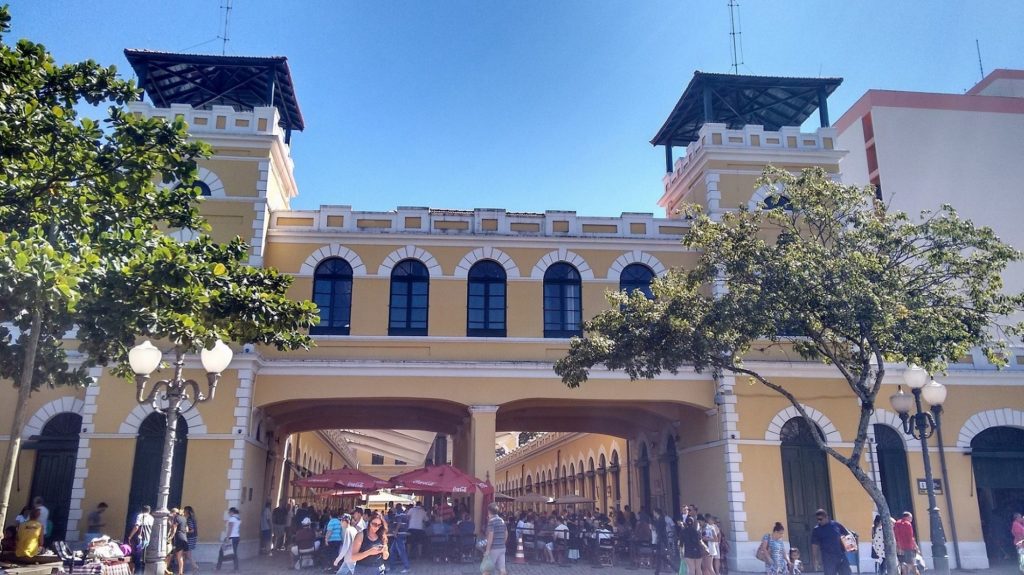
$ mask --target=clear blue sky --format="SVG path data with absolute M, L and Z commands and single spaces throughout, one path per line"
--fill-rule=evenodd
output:
M 664 167 L 663 152 L 649 144 L 695 70 L 727 72 L 731 61 L 727 0 L 502 0 L 364 0 L 360 1 L 235 0 L 230 22 L 228 55 L 287 55 L 308 130 L 292 137 L 299 195 L 292 207 L 313 209 L 321 204 L 351 204 L 355 209 L 384 210 L 404 205 L 456 208 L 501 207 L 517 211 L 572 209 L 584 215 L 615 215 L 624 211 L 656 212 Z M 745 74 L 839 76 L 846 80 L 829 101 L 833 121 L 869 88 L 961 93 L 980 79 L 974 39 L 979 38 L 986 72 L 996 68 L 1024 68 L 1024 2 L 744 0 L 740 6 Z M 223 0 L 125 1 L 22 0 L 12 3 L 14 38 L 26 37 L 49 46 L 59 63 L 91 58 L 130 73 L 122 48 L 221 53 L 221 41 L 207 42 L 221 33 Z

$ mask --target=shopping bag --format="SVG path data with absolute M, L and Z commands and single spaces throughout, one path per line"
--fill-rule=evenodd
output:
M 223 559 L 230 559 L 234 557 L 234 551 L 233 546 L 230 540 L 222 542 L 220 549 L 220 554 Z
M 680 562 L 678 571 L 678 575 L 688 575 L 688 568 L 685 559 L 681 559 Z
M 919 571 L 925 571 L 927 568 L 923 557 L 919 552 L 915 556 L 914 562 Z
M 484 556 L 482 561 L 480 565 L 480 569 L 481 573 L 493 573 L 495 568 L 494 562 L 488 554 Z

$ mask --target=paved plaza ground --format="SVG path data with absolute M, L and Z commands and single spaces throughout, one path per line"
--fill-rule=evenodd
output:
M 507 565 L 509 575 L 597 575 L 636 575 L 653 574 L 653 569 L 621 566 L 596 568 L 588 564 L 582 563 L 564 566 L 536 563 L 534 564 L 511 564 Z M 273 557 L 261 557 L 242 561 L 239 573 L 250 575 L 267 575 L 283 573 L 304 573 L 308 575 L 323 573 L 323 571 L 307 569 L 300 572 L 293 570 L 287 557 L 278 555 Z M 435 563 L 429 560 L 412 561 L 409 575 L 479 575 L 478 564 L 468 563 Z M 954 571 L 954 573 L 982 573 L 994 575 L 1020 575 L 1015 565 L 1005 564 L 991 569 Z M 213 564 L 201 564 L 200 573 L 204 575 L 215 573 Z M 230 564 L 224 567 L 223 573 L 232 573 Z M 730 571 L 730 575 L 754 575 Z M 388 571 L 392 575 L 399 575 L 397 571 Z M 934 572 L 926 570 L 925 575 Z

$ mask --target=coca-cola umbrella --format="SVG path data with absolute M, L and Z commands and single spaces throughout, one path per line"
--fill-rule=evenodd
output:
M 392 487 L 391 483 L 359 470 L 347 467 L 345 468 L 333 469 L 305 478 L 294 480 L 292 484 L 299 487 L 358 490 L 362 492 L 376 491 L 385 488 Z
M 450 493 L 455 495 L 480 493 L 484 495 L 492 495 L 494 490 L 489 481 L 482 481 L 450 465 L 432 465 L 394 476 L 390 480 L 395 486 L 396 491 L 423 493 L 446 494 Z

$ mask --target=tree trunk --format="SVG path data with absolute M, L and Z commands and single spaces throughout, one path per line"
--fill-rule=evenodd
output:
M 881 490 L 872 478 L 866 474 L 858 467 L 851 467 L 851 471 L 874 502 L 878 513 L 882 519 L 882 524 L 885 552 L 884 560 L 886 564 L 886 573 L 899 573 L 893 528 L 893 524 L 887 502 Z
M 24 351 L 23 365 L 20 380 L 18 384 L 18 397 L 13 418 L 2 477 L 0 481 L 0 525 L 6 525 L 6 515 L 9 509 L 11 491 L 21 445 L 21 436 L 24 424 L 28 402 L 31 395 L 36 353 L 40 337 L 42 314 L 37 309 L 33 314 L 32 325 Z

